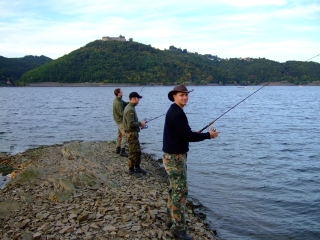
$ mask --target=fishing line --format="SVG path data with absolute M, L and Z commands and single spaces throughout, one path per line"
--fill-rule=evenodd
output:
M 160 115 L 156 117 L 149 119 L 148 119 L 144 122 L 147 123 L 158 118 L 166 114 L 161 114 L 163 115 Z M 148 125 L 146 124 L 145 123 L 144 127 L 141 128 L 141 131 L 143 129 L 147 129 L 148 127 Z M 146 85 L 144 85 L 139 92 L 140 94 L 141 92 Z
M 227 113 L 233 109 L 241 103 L 257 92 L 259 91 L 270 83 L 269 81 L 268 83 L 267 83 L 257 90 L 242 100 L 228 110 L 222 114 L 217 118 L 211 122 L 199 131 L 200 132 L 201 132 L 211 125 Z
M 320 56 L 320 54 L 317 55 L 302 62 L 296 66 L 293 68 L 295 68 L 310 60 L 318 56 Z
M 222 114 L 217 118 L 211 122 L 199 131 L 200 132 L 201 132 L 206 129 L 206 128 L 210 126 L 219 119 L 227 113 L 233 109 L 241 103 L 257 92 L 259 91 L 270 83 L 269 81 L 268 83 L 267 83 L 257 90 L 248 96 L 232 107 Z M 320 56 L 320 54 L 317 55 L 308 59 L 293 67 L 294 68 L 296 68 L 302 64 L 318 56 Z
M 217 118 L 212 121 L 207 125 L 200 130 L 199 132 L 201 132 L 211 125 L 223 116 L 236 107 L 241 103 L 243 102 L 254 94 L 256 93 L 266 86 L 270 84 L 270 82 L 268 82 L 260 88 L 251 94 L 249 95 L 245 98 L 232 107 L 222 114 Z M 318 54 L 308 59 L 293 67 L 294 68 L 296 68 L 306 62 L 316 57 L 320 56 L 320 54 Z M 161 114 L 163 115 L 158 116 L 147 121 L 146 122 L 146 123 L 158 118 L 166 114 Z M 146 125 L 141 129 L 146 129 L 149 127 Z M 141 92 L 145 86 L 143 86 L 140 91 L 139 93 L 141 93 Z M 289 72 L 285 69 L 287 73 Z M 282 66 L 283 68 L 285 67 L 283 66 Z
M 139 92 L 140 94 L 141 92 L 145 86 L 143 86 Z

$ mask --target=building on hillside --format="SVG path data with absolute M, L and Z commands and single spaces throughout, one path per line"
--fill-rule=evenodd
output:
M 108 36 L 102 37 L 103 42 L 104 41 L 126 41 L 125 37 L 121 35 L 118 37 L 110 37 Z

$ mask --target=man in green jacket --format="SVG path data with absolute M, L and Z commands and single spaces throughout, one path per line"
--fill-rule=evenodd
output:
M 116 146 L 116 153 L 119 154 L 124 157 L 128 157 L 127 153 L 125 151 L 126 140 L 123 125 L 123 113 L 125 106 L 129 103 L 122 100 L 123 92 L 120 88 L 116 88 L 114 91 L 115 96 L 116 96 L 113 102 L 113 118 L 117 125 L 118 129 L 117 139 Z
M 128 141 L 128 145 L 129 151 L 128 161 L 129 173 L 130 175 L 138 173 L 147 174 L 147 171 L 143 170 L 140 166 L 141 162 L 141 150 L 139 140 L 139 136 L 140 128 L 142 128 L 146 125 L 145 121 L 139 121 L 135 110 L 135 106 L 137 106 L 139 102 L 142 97 L 136 92 L 131 92 L 129 95 L 129 104 L 125 107 L 123 115 L 123 124 L 126 137 Z

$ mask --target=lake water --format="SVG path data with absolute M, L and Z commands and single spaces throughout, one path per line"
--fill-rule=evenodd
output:
M 189 195 L 203 204 L 210 226 L 217 230 L 219 238 L 228 240 L 237 239 L 305 239 L 320 239 L 320 87 L 276 86 L 267 86 L 237 106 L 217 121 L 214 126 L 220 133 L 218 138 L 197 143 L 191 143 L 188 158 Z M 13 154 L 44 145 L 60 144 L 71 140 L 96 141 L 116 140 L 116 126 L 113 121 L 111 107 L 114 97 L 113 93 L 114 87 L 26 87 L 24 88 L 0 88 L 0 151 Z M 199 130 L 259 88 L 258 86 L 241 88 L 234 86 L 190 86 L 189 89 L 195 89 L 189 96 L 189 104 L 184 108 L 192 129 Z M 143 97 L 136 109 L 139 119 L 156 117 L 166 112 L 171 103 L 166 94 L 174 87 L 122 87 L 126 102 L 131 91 L 138 91 Z M 154 155 L 161 159 L 162 135 L 164 116 L 148 123 L 149 128 L 141 131 L 140 138 L 143 151 Z

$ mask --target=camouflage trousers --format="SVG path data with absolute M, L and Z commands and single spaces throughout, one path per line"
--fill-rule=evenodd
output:
M 128 165 L 129 169 L 133 169 L 135 167 L 140 166 L 141 160 L 141 151 L 139 139 L 139 133 L 137 132 L 126 132 L 125 135 L 127 139 L 128 143 Z
M 168 175 L 170 184 L 168 198 L 167 206 L 167 210 L 168 222 L 172 222 L 172 226 L 171 229 L 180 230 L 186 230 L 186 224 L 185 215 L 186 203 L 188 194 L 187 175 L 187 153 L 181 154 L 172 154 L 164 153 L 163 158 L 163 164 Z
M 118 132 L 117 136 L 116 147 L 126 148 L 125 147 L 125 146 L 127 142 L 125 135 L 124 128 L 123 129 L 123 124 L 121 123 L 122 124 L 117 124 L 118 128 Z

